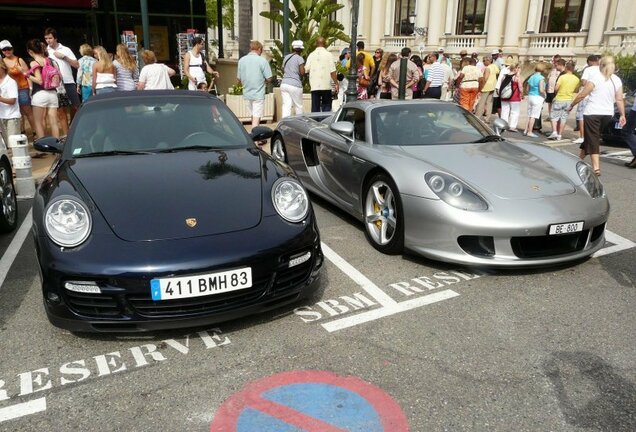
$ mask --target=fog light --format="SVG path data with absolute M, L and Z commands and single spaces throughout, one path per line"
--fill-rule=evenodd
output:
M 288 267 L 290 268 L 301 264 L 307 261 L 311 258 L 311 252 L 307 252 L 299 256 L 295 257 L 294 257 L 290 259 Z
M 47 294 L 47 298 L 50 302 L 55 303 L 59 303 L 60 301 L 60 297 L 55 293 L 50 292 Z
M 71 281 L 67 281 L 64 286 L 67 290 L 75 292 L 82 293 L 101 294 L 100 288 L 93 282 Z

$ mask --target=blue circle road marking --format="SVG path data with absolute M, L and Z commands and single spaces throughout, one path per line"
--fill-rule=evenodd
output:
M 356 377 L 340 376 L 330 372 L 318 371 L 291 371 L 264 378 L 250 383 L 242 390 L 225 401 L 218 410 L 211 425 L 211 432 L 405 432 L 409 430 L 406 418 L 398 404 L 381 389 Z

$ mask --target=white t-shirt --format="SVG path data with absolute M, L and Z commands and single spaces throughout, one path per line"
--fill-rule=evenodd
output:
M 614 112 L 615 96 L 617 91 L 622 91 L 622 82 L 614 73 L 609 80 L 605 80 L 605 77 L 600 73 L 591 77 L 589 81 L 594 84 L 594 88 L 588 97 L 588 101 L 584 111 L 584 115 L 606 115 L 613 116 Z
M 16 82 L 8 74 L 0 83 L 0 96 L 4 98 L 15 98 L 14 104 L 10 105 L 0 102 L 0 119 L 12 119 L 21 118 L 21 114 L 19 109 L 18 94 L 18 87 Z
M 592 65 L 594 66 L 589 66 L 584 69 L 581 76 L 581 80 L 589 80 L 600 73 L 600 69 L 598 65 Z
M 54 54 L 55 51 L 61 52 L 64 56 L 69 58 L 73 60 L 77 60 L 76 57 L 70 49 L 58 43 L 58 47 L 54 49 L 49 46 L 47 49 L 50 58 L 55 61 L 59 68 L 62 79 L 65 84 L 71 84 L 75 83 L 75 81 L 72 70 L 70 65 L 67 61 L 57 58 Z
M 168 67 L 161 63 L 152 63 L 144 66 L 140 73 L 139 82 L 145 84 L 144 89 L 147 90 L 155 90 L 174 89 L 168 73 Z

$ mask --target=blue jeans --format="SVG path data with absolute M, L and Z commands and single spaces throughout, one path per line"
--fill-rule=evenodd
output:
M 630 109 L 627 115 L 627 119 L 626 123 L 622 129 L 625 136 L 626 141 L 634 157 L 636 157 L 636 135 L 634 134 L 634 130 L 636 127 L 636 111 Z

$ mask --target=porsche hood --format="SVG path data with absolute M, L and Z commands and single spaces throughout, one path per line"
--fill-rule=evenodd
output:
M 506 142 L 493 142 L 489 143 L 402 147 L 402 151 L 410 156 L 431 164 L 433 170 L 438 169 L 460 177 L 481 190 L 492 194 L 502 199 L 533 199 L 567 195 L 575 192 L 575 187 L 568 177 L 559 170 L 538 156 L 516 145 Z
M 260 224 L 262 209 L 261 160 L 258 154 L 244 148 L 224 151 L 184 151 L 176 153 L 115 156 L 74 159 L 70 164 L 70 168 L 82 184 L 115 234 L 126 241 L 143 241 L 186 238 L 219 234 L 248 229 Z

